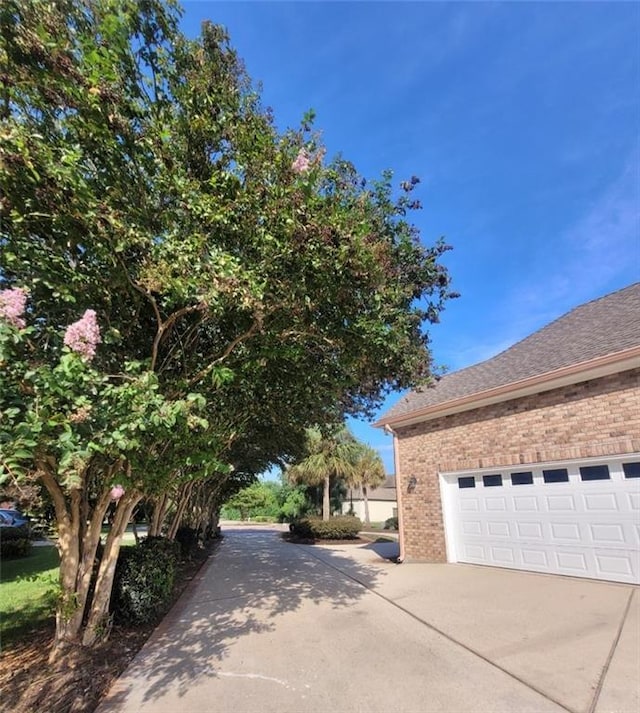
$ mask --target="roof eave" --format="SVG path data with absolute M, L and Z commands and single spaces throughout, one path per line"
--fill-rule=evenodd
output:
M 630 348 L 514 382 L 440 403 L 431 405 L 402 414 L 383 417 L 374 423 L 373 427 L 396 426 L 406 426 L 425 421 L 525 396 L 640 367 L 640 345 Z

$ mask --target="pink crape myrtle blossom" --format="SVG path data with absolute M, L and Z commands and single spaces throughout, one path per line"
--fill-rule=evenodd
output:
M 293 162 L 291 168 L 295 173 L 300 174 L 307 172 L 309 170 L 311 163 L 309 155 L 305 148 L 301 148 L 298 153 L 297 157 Z
M 69 326 L 65 333 L 64 340 L 64 344 L 74 351 L 80 354 L 90 360 L 95 356 L 97 346 L 101 341 L 100 330 L 96 318 L 96 312 L 90 309 L 85 311 L 83 317 Z
M 118 500 L 125 494 L 125 490 L 122 486 L 118 484 L 113 486 L 110 491 L 110 495 L 112 500 Z
M 26 289 L 18 288 L 0 290 L 0 318 L 9 324 L 20 329 L 25 327 L 25 321 L 22 317 L 25 310 L 27 295 Z

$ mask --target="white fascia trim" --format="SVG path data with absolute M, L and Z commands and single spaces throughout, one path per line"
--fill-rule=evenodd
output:
M 455 507 L 454 482 L 451 474 L 439 473 L 439 482 L 443 521 L 446 553 L 447 562 L 453 563 L 458 562 L 458 556 L 455 544 L 455 538 L 450 523 L 453 522 L 455 516 L 454 507 Z

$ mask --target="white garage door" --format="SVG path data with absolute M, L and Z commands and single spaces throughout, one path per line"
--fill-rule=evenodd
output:
M 555 464 L 543 466 L 485 470 L 477 472 L 441 474 L 441 482 L 449 561 L 463 562 L 640 584 L 640 455 L 622 459 Z

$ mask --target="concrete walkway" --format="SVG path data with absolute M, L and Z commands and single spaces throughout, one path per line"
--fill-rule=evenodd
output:
M 387 559 L 396 552 L 397 543 L 374 543 L 362 546 L 308 547 L 283 542 L 275 528 L 257 526 L 223 530 L 226 537 L 195 583 L 167 617 L 98 709 L 98 713 L 379 713 L 512 713 L 516 712 L 637 713 L 640 709 L 640 604 L 637 587 L 463 565 L 394 564 Z

